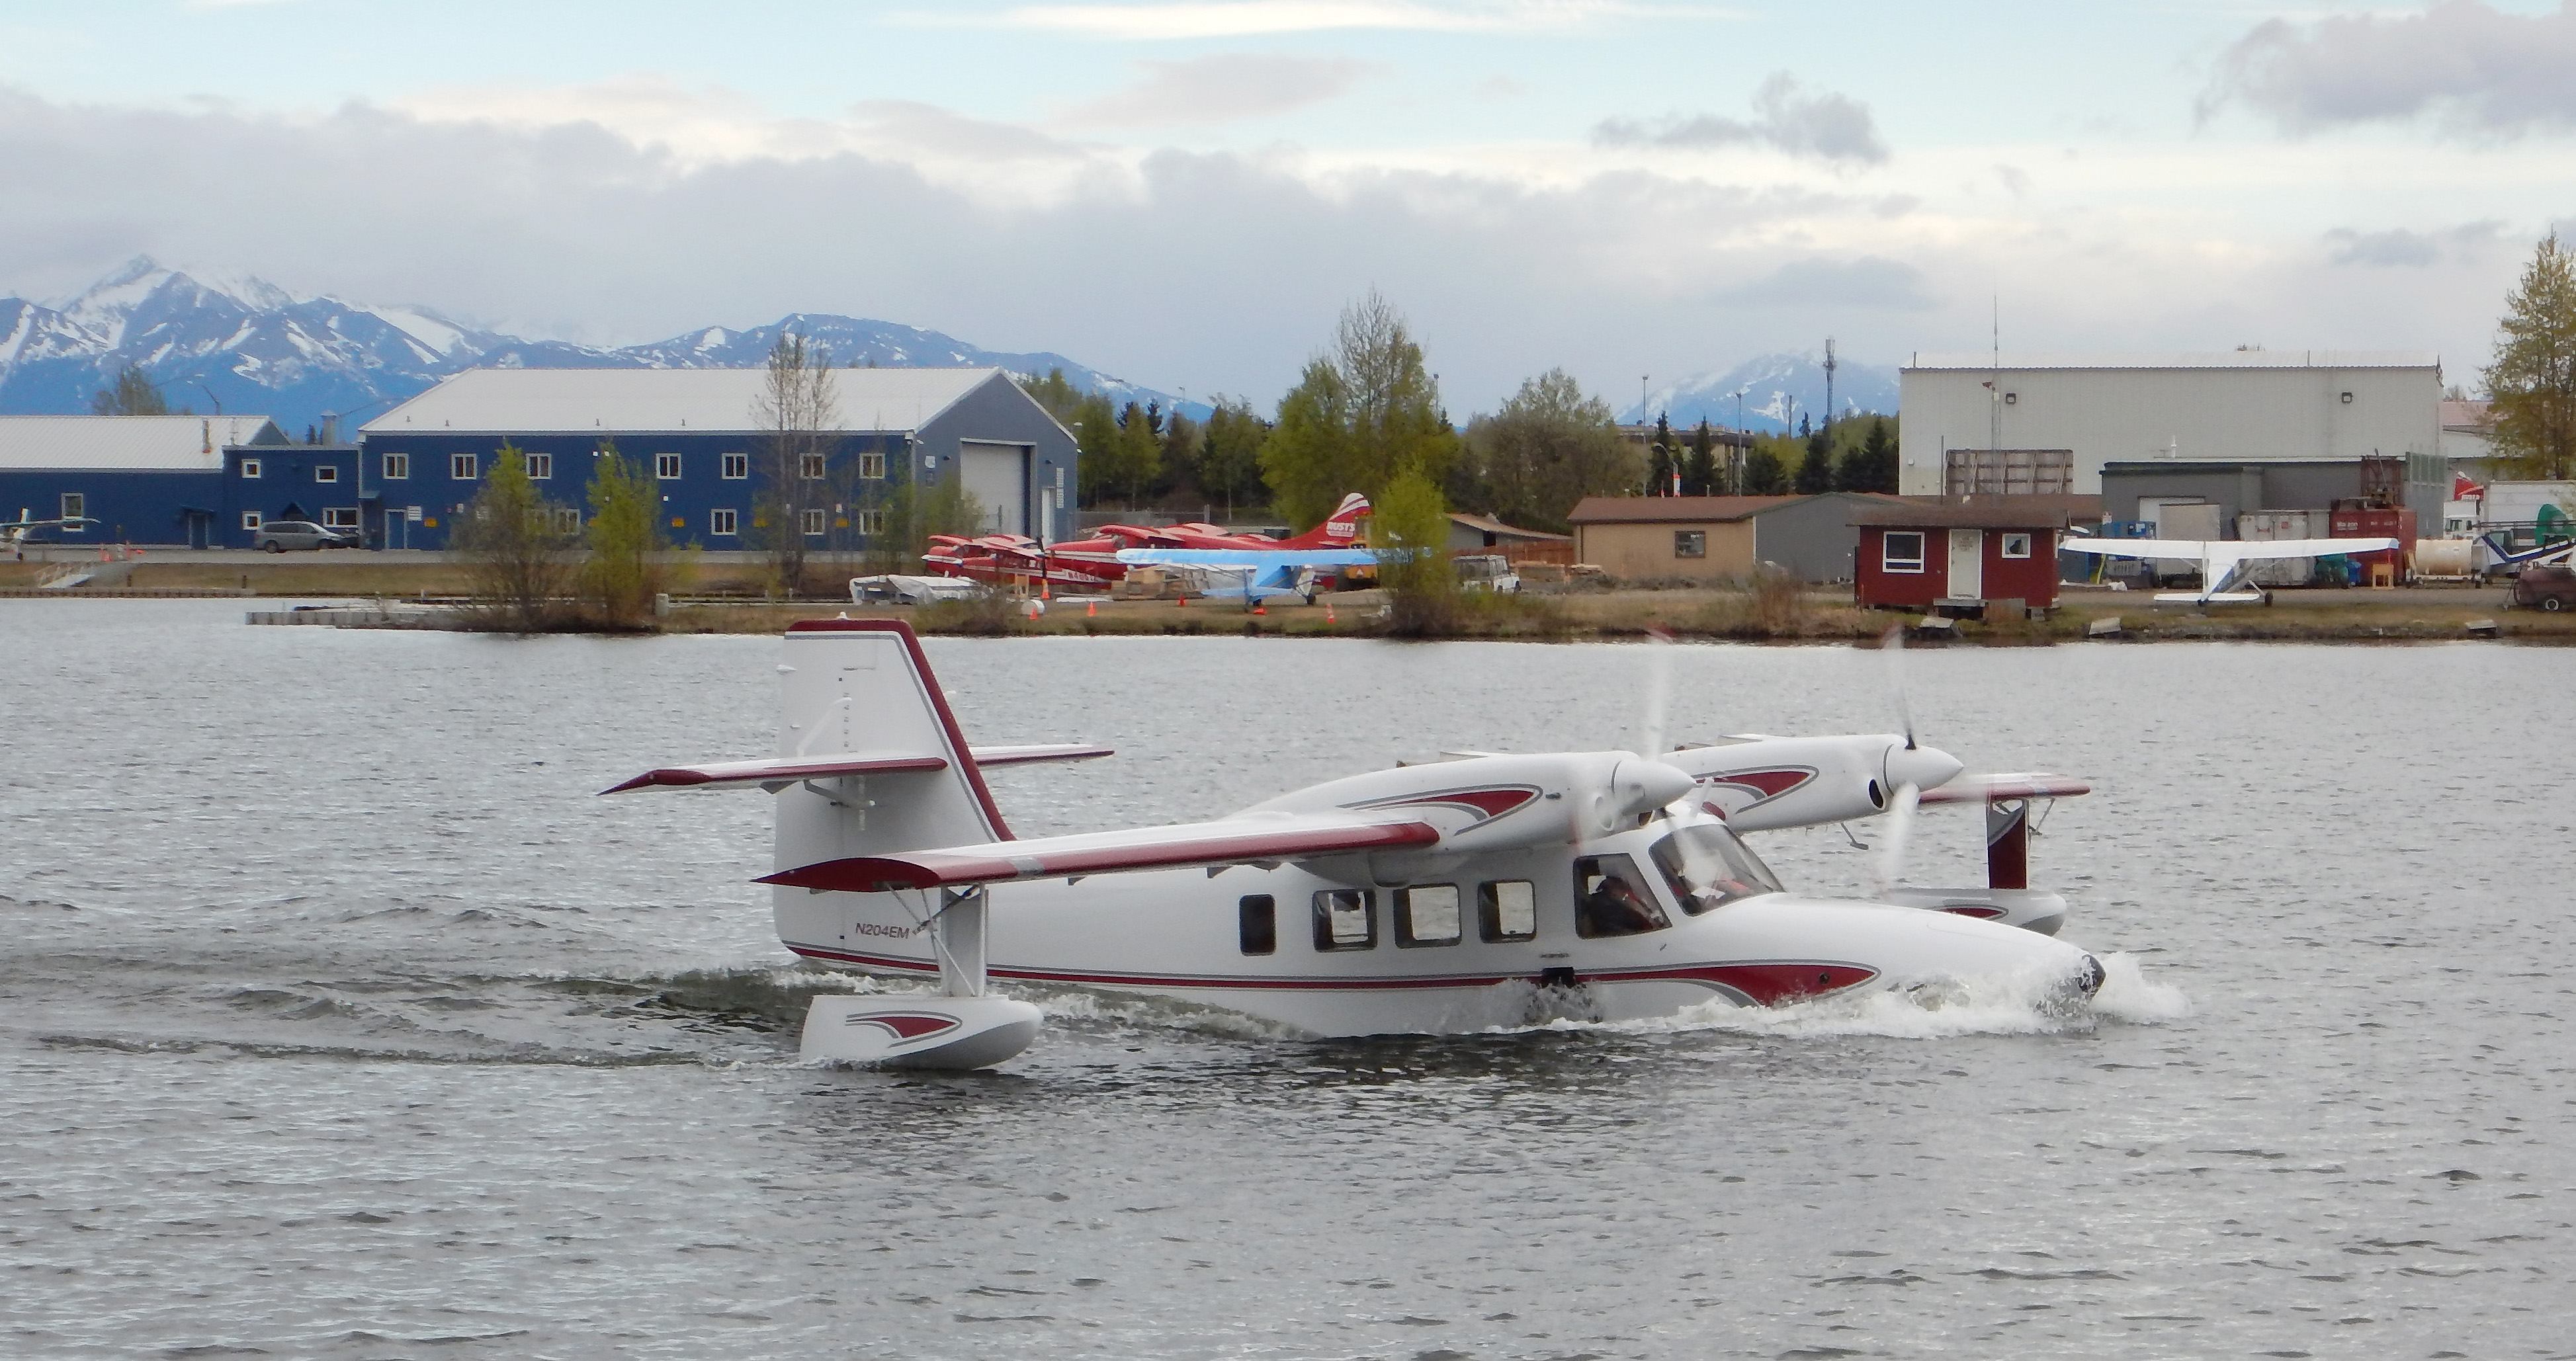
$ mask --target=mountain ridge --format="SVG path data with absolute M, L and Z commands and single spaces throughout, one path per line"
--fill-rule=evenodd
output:
M 1780 352 L 1753 357 L 1723 371 L 1711 370 L 1648 393 L 1643 403 L 1625 408 L 1617 418 L 1624 423 L 1650 422 L 1664 414 L 1676 428 L 1694 426 L 1704 419 L 1714 426 L 1739 427 L 1737 393 L 1743 391 L 1741 426 L 1776 433 L 1792 433 L 1801 414 L 1820 419 L 1825 400 L 1825 376 L 1820 354 Z M 1899 404 L 1899 376 L 1896 366 L 1866 364 L 1838 357 L 1832 388 L 1837 420 L 1861 414 L 1897 414 Z
M 327 425 L 333 415 L 360 422 L 453 374 L 473 367 L 757 368 L 780 333 L 793 328 L 825 346 L 835 363 L 904 367 L 951 366 L 998 367 L 1038 377 L 1058 367 L 1076 388 L 1127 401 L 1177 405 L 1172 395 L 1112 376 L 1052 352 L 994 352 L 925 328 L 832 314 L 798 313 L 755 327 L 703 326 L 660 341 L 611 348 L 526 339 L 474 326 L 426 306 L 361 303 L 326 295 L 298 296 L 253 275 L 170 269 L 139 255 L 73 296 L 52 304 L 0 297 L 0 414 L 82 414 L 128 363 L 140 366 L 172 406 L 267 415 L 291 432 Z

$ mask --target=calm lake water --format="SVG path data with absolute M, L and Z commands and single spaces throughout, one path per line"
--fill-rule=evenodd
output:
M 244 627 L 234 602 L 1 600 L 0 618 L 0 1355 L 1141 1357 L 2548 1356 L 2576 1351 L 2568 882 L 2576 721 L 2550 712 L 2567 654 L 2487 645 L 2391 649 L 2153 645 L 1907 654 L 1920 730 L 1979 769 L 2058 769 L 2097 782 L 2046 822 L 2033 874 L 2073 900 L 2067 936 L 2115 962 L 2102 1017 L 2070 1026 L 2007 1002 L 1927 1011 L 1889 999 L 1468 1037 L 1302 1042 L 1214 1013 L 1056 992 L 1039 1047 L 994 1073 L 924 1076 L 800 1067 L 793 1036 L 810 988 L 768 927 L 765 800 L 754 796 L 592 797 L 648 765 L 772 750 L 774 638 L 538 639 Z M 1187 818 L 1437 748 L 1619 747 L 1635 740 L 1646 647 L 1071 638 L 927 644 L 973 739 L 1111 741 L 1114 761 L 996 774 L 997 795 L 1024 834 Z M 1891 728 L 1884 659 L 1846 649 L 1672 648 L 1674 737 Z M 1792 884 L 1855 891 L 1870 861 L 1830 829 L 1758 841 Z M 1924 813 L 1912 878 L 1974 883 L 1982 871 L 1972 813 Z

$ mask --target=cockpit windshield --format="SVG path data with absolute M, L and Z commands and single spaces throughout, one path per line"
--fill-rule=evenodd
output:
M 1774 874 L 1729 830 L 1718 825 L 1705 824 L 1680 827 L 1652 847 L 1649 855 L 1666 880 L 1683 911 L 1696 916 L 1735 900 L 1782 890 Z

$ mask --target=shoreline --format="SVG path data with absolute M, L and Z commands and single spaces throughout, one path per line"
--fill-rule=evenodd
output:
M 1380 616 L 1384 595 L 1370 590 L 1248 612 L 1237 602 L 1157 600 L 1056 601 L 1035 620 L 1015 601 L 949 602 L 925 607 L 853 606 L 833 599 L 769 603 L 720 578 L 708 594 L 675 598 L 672 612 L 640 629 L 596 630 L 575 625 L 559 631 L 637 633 L 776 633 L 800 618 L 904 618 L 930 636 L 1216 636 L 1414 638 L 1426 640 L 1617 641 L 1662 633 L 1692 641 L 1874 645 L 1890 627 L 1917 616 L 1855 608 L 1847 586 L 1788 593 L 1705 588 L 1581 590 L 1499 597 L 1464 595 L 1446 619 L 1416 633 L 1397 633 Z M 1953 637 L 1916 636 L 1926 646 L 2047 646 L 2065 642 L 2266 641 L 2384 644 L 2476 639 L 2551 645 L 2576 644 L 2576 614 L 2510 608 L 2508 587 L 2463 585 L 2278 591 L 2273 605 L 2194 607 L 2156 604 L 2142 593 L 2070 589 L 2049 619 L 2021 622 L 1959 620 Z M 453 628 L 456 622 L 436 607 L 465 589 L 456 564 L 262 558 L 227 562 L 138 562 L 111 588 L 36 591 L 27 564 L 1 564 L 0 592 L 15 598 L 84 599 L 193 596 L 344 601 L 386 617 L 348 627 Z M 385 605 L 424 601 L 422 610 L 385 612 Z M 2092 632 L 2103 620 L 2118 620 L 2116 635 Z

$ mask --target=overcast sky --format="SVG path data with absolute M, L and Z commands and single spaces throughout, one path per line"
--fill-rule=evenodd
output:
M 1055 349 L 1139 383 L 1276 400 L 1349 297 L 1374 284 L 1410 317 L 1457 413 L 1489 407 L 1525 376 L 1560 364 L 1612 399 L 1769 350 L 1815 350 L 1828 333 L 1864 362 L 1985 346 L 1995 300 L 2007 349 L 2405 348 L 2439 351 L 2453 379 L 2475 384 L 2502 297 L 2537 236 L 2576 214 L 2576 11 L 2545 4 L 2138 4 L 1622 3 L 1617 0 L 1193 0 L 1189 3 L 751 3 L 309 0 L 0 0 L 0 292 L 56 299 L 139 252 L 187 269 L 249 271 L 294 291 L 420 304 L 523 335 L 623 344 L 809 309 L 910 322 L 997 349 Z

